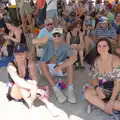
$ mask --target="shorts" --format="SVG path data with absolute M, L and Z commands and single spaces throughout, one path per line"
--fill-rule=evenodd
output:
M 106 89 L 102 89 L 103 92 L 106 97 L 105 96 L 105 100 L 109 100 L 111 98 L 112 94 L 113 91 L 108 90 Z M 120 92 L 119 91 L 117 97 L 120 96 Z
M 46 18 L 50 18 L 53 19 L 57 17 L 58 17 L 58 13 L 57 9 L 52 9 L 54 10 L 48 10 L 46 14 Z
M 56 64 L 48 64 L 49 71 L 51 75 L 51 76 L 56 77 L 61 77 L 66 76 L 66 73 L 61 72 L 63 71 L 57 72 L 56 72 L 54 68 Z M 42 73 L 40 69 L 39 68 L 40 72 L 41 76 L 42 74 Z M 60 64 L 62 64 L 61 62 Z
M 39 11 L 36 18 L 37 25 L 45 24 L 44 23 L 44 22 L 46 18 L 46 11 L 44 10 L 39 9 Z
M 23 101 L 23 99 L 17 100 L 14 98 L 12 98 L 11 93 L 12 87 L 9 87 L 8 92 L 6 95 L 7 99 L 10 101 L 14 100 L 12 101 L 18 101 L 19 102 Z
M 33 10 L 35 9 L 31 7 L 30 3 L 24 3 L 24 4 L 20 9 L 20 13 L 21 15 L 28 14 L 33 14 L 35 10 Z

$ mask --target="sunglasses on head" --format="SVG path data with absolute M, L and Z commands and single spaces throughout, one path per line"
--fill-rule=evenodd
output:
M 108 21 L 102 18 L 100 18 L 99 21 L 100 22 L 102 23 Z
M 49 24 L 45 24 L 48 26 L 53 25 L 53 23 L 47 23 Z
M 61 37 L 61 34 L 59 33 L 54 33 L 53 36 L 56 37 Z

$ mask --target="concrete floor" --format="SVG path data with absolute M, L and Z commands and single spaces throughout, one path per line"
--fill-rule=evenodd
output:
M 67 120 L 67 118 L 70 120 L 112 120 L 112 118 L 100 110 L 99 109 L 95 109 L 89 114 L 88 114 L 86 109 L 88 104 L 86 101 L 87 100 L 80 100 L 81 90 L 82 92 L 82 86 L 87 83 L 89 83 L 89 79 L 90 80 L 92 79 L 88 76 L 89 72 L 89 67 L 86 63 L 85 65 L 86 69 L 83 71 L 75 71 L 74 84 L 75 93 L 77 101 L 77 103 L 76 104 L 72 104 L 67 101 L 65 103 L 61 104 L 57 101 L 55 96 L 50 87 L 50 101 L 56 105 L 62 111 L 61 114 L 62 117 L 58 118 L 50 117 L 50 115 L 48 113 L 47 109 L 45 109 L 43 104 L 41 102 L 37 101 L 35 101 L 34 105 L 37 106 L 39 106 L 39 112 L 38 114 L 34 112 L 29 112 L 29 114 L 26 119 L 26 117 L 24 117 L 25 112 L 23 111 L 25 110 L 18 111 L 21 112 L 23 116 L 23 120 L 25 119 L 27 120 L 29 115 L 36 115 L 32 118 L 38 120 Z M 9 107 L 11 110 L 10 113 L 7 111 L 7 114 L 6 112 L 7 109 L 8 110 L 8 106 L 10 106 L 11 103 L 7 101 L 7 105 L 6 103 L 4 103 L 6 99 L 5 97 L 5 94 L 1 94 L 4 89 L 4 87 L 6 91 L 6 88 L 1 85 L 0 86 L 0 106 L 3 106 L 1 107 L 0 108 L 0 114 L 2 113 L 4 120 L 13 120 L 13 116 L 12 118 L 8 117 L 6 119 L 6 113 L 8 116 L 9 116 L 15 112 L 17 109 L 17 107 L 14 107 L 14 110 L 16 110 L 12 112 L 12 107 L 13 106 Z M 0 81 L 5 83 L 8 80 L 7 73 L 6 69 L 2 69 L 4 70 L 0 70 Z M 39 81 L 40 85 L 48 85 L 48 84 L 43 78 L 43 77 L 38 74 L 39 76 Z M 31 48 L 31 39 L 27 38 L 29 39 L 27 40 L 29 48 Z M 16 115 L 18 117 L 14 118 L 14 120 L 17 120 L 18 118 L 22 118 L 18 116 L 21 116 L 16 114 Z M 65 81 L 66 83 L 66 78 L 63 78 Z M 17 106 L 17 103 L 14 103 L 11 105 L 16 104 Z M 29 120 L 31 119 L 32 120 L 30 117 Z M 4 97 L 5 99 L 3 99 Z M 37 109 L 36 110 L 37 112 Z
M 57 101 L 55 96 L 50 87 L 50 101 L 53 103 L 66 114 L 69 118 L 69 120 L 112 120 L 111 117 L 103 113 L 101 110 L 97 109 L 92 110 L 92 111 L 89 115 L 87 112 L 87 108 L 88 102 L 87 104 L 86 100 L 81 100 L 80 97 L 82 89 L 82 87 L 84 84 L 89 82 L 88 70 L 86 66 L 86 69 L 83 71 L 75 71 L 74 85 L 75 93 L 77 101 L 77 103 L 76 104 L 72 104 L 67 101 L 66 102 L 62 104 L 58 103 L 58 101 Z M 4 70 L 0 70 L 0 81 L 4 82 L 4 83 L 8 80 L 7 78 L 7 74 L 6 69 L 2 69 Z M 42 79 L 44 78 L 40 77 L 39 82 L 40 85 L 48 85 L 48 83 L 44 80 Z M 35 101 L 34 105 L 37 107 L 42 105 L 43 107 L 43 104 L 41 102 L 37 101 Z M 64 78 L 62 79 L 65 80 L 66 83 L 66 78 Z M 2 89 L 0 86 L 0 91 L 2 91 Z M 0 110 L 4 109 L 0 107 Z M 48 120 L 44 118 L 44 119 L 41 120 Z M 66 120 L 64 119 L 59 119 L 62 120 Z M 4 102 L 2 105 L 5 104 Z M 12 103 L 15 104 L 17 103 Z M 57 118 L 55 119 L 56 120 L 57 120 Z M 13 119 L 8 119 L 11 120 Z M 49 119 L 52 120 L 53 120 L 53 119 Z M 1 99 L 1 95 L 0 97 Z M 5 94 L 4 95 L 5 97 Z

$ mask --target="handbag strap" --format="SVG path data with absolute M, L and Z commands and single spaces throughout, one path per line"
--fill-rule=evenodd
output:
M 50 5 L 51 2 L 55 0 L 50 0 L 48 4 L 47 5 L 47 6 Z

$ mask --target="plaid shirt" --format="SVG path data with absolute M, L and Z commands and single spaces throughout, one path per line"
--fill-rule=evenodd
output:
M 99 36 L 104 37 L 112 38 L 113 39 L 117 37 L 117 35 L 116 30 L 112 27 L 110 27 L 107 29 L 102 28 L 96 29 L 91 30 L 90 35 L 101 37 Z

